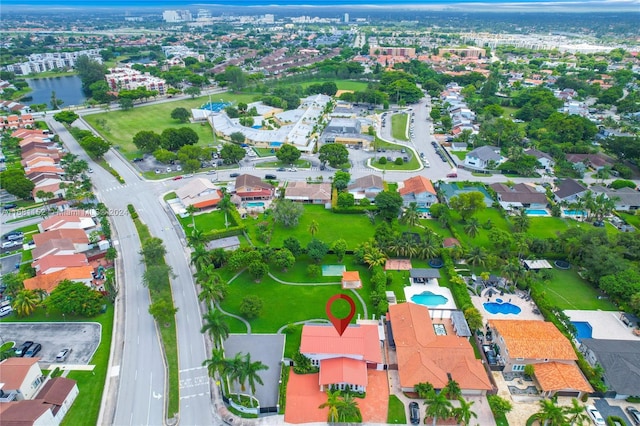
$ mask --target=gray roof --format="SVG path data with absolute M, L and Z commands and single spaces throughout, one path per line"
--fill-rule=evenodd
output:
M 413 278 L 425 278 L 429 279 L 436 278 L 440 278 L 440 273 L 438 269 L 415 268 L 410 270 L 410 277 Z
M 468 337 L 472 335 L 465 318 L 463 312 L 459 311 L 452 311 L 451 314 L 451 318 L 455 331 L 456 329 L 456 334 L 460 337 Z
M 234 249 L 240 245 L 239 237 L 235 236 L 230 236 L 232 237 L 227 237 L 209 241 L 206 245 L 207 250 L 212 250 L 220 248 L 227 249 Z
M 554 193 L 557 197 L 561 199 L 566 198 L 573 195 L 580 194 L 588 189 L 582 185 L 578 182 L 572 179 L 564 179 L 558 186 L 556 191 Z
M 638 363 L 640 351 L 640 341 L 615 340 L 599 339 L 582 339 L 581 343 L 592 351 L 595 355 L 599 364 L 603 367 L 604 371 L 605 383 L 613 390 L 622 395 L 640 395 L 640 366 Z
M 495 161 L 499 161 L 501 157 L 499 152 L 499 148 L 491 146 L 482 146 L 471 151 L 466 154 L 467 157 L 474 157 L 484 161 L 488 161 L 492 160 Z

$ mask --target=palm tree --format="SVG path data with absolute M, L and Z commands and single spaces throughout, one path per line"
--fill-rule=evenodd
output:
M 263 370 L 267 370 L 269 367 L 260 361 L 256 361 L 252 362 L 250 353 L 246 353 L 244 360 L 244 368 L 245 378 L 253 396 L 255 393 L 256 383 L 262 385 L 264 384 L 262 380 L 258 374 L 259 371 Z
M 442 419 L 446 419 L 450 417 L 451 413 L 453 407 L 451 403 L 442 392 L 438 393 L 431 391 L 425 400 L 425 405 L 427 405 L 426 416 L 427 417 L 431 417 L 433 422 L 433 426 L 436 426 L 437 420 Z
M 217 269 L 213 263 L 206 263 L 205 265 L 198 269 L 194 276 L 196 278 L 196 282 L 202 285 L 204 283 L 211 280 L 217 273 Z
M 211 357 L 203 361 L 202 365 L 206 367 L 209 375 L 211 378 L 215 378 L 216 373 L 222 375 L 227 361 L 225 357 L 224 350 L 221 348 L 213 348 L 212 351 Z
M 430 392 L 431 392 L 435 389 L 434 388 L 432 384 L 428 382 L 422 382 L 415 385 L 414 384 L 414 389 L 420 398 L 425 399 L 426 399 Z
M 515 232 L 526 232 L 530 225 L 530 218 L 526 212 L 526 209 L 522 208 L 516 210 L 516 214 L 513 218 L 513 224 Z
M 204 245 L 206 242 L 205 236 L 203 231 L 195 228 L 190 231 L 192 232 L 187 236 L 188 245 L 192 247 L 195 247 L 199 245 Z
M 473 401 L 469 402 L 460 396 L 458 399 L 460 406 L 453 409 L 452 414 L 458 423 L 464 424 L 465 426 L 468 425 L 472 417 L 477 419 L 477 414 L 471 410 L 471 406 L 475 403 Z
M 218 274 L 214 274 L 206 281 L 201 283 L 201 290 L 198 296 L 199 300 L 205 302 L 208 307 L 223 300 L 227 294 L 227 285 Z
M 352 394 L 346 393 L 342 398 L 342 404 L 338 407 L 340 420 L 344 422 L 357 421 L 361 421 L 361 414 L 357 402 Z
M 567 421 L 572 425 L 578 424 L 583 426 L 585 423 L 589 423 L 589 418 L 585 411 L 584 406 L 580 404 L 577 399 L 573 398 L 572 401 L 572 406 L 564 408 L 564 412 L 567 417 Z
M 475 238 L 477 235 L 480 229 L 480 225 L 478 219 L 474 217 L 469 220 L 464 229 L 465 233 L 471 237 L 471 238 Z
M 308 227 L 308 229 L 309 235 L 310 233 L 312 237 L 316 235 L 319 229 L 319 225 L 317 221 L 313 220 L 312 220 Z
M 12 306 L 16 312 L 18 316 L 28 316 L 34 312 L 40 302 L 40 297 L 34 292 L 30 290 L 20 290 L 13 301 Z
M 442 391 L 446 396 L 449 399 L 456 399 L 460 397 L 461 395 L 461 390 L 459 384 L 454 380 L 450 377 L 446 386 L 442 390 Z
M 368 265 L 370 269 L 375 266 L 380 266 L 384 265 L 387 259 L 387 255 L 375 246 L 370 246 L 366 251 L 363 256 L 363 261 Z
M 185 208 L 185 212 L 191 217 L 192 223 L 192 228 L 195 229 L 196 229 L 195 225 L 195 221 L 194 214 L 199 210 L 191 204 Z
M 420 213 L 418 210 L 418 206 L 416 202 L 411 202 L 407 208 L 403 212 L 400 219 L 400 223 L 405 224 L 411 227 L 415 227 L 419 222 L 420 217 Z
M 210 257 L 208 252 L 203 244 L 200 244 L 195 247 L 193 252 L 191 254 L 191 264 L 195 266 L 196 270 L 200 270 L 204 267 L 210 263 Z
M 223 369 L 223 373 L 226 377 L 228 382 L 233 382 L 237 381 L 242 387 L 245 380 L 245 374 L 244 361 L 242 353 L 237 353 L 234 358 L 226 359 L 226 361 Z M 238 386 L 236 394 L 239 396 L 240 392 L 240 386 Z
M 327 401 L 321 404 L 318 408 L 329 408 L 328 417 L 327 421 L 331 423 L 339 421 L 339 407 L 342 403 L 342 399 L 340 396 L 340 391 L 338 390 L 333 391 L 329 390 L 327 392 Z
M 472 247 L 467 256 L 467 260 L 471 265 L 476 266 L 484 266 L 486 259 L 486 253 L 482 248 L 478 246 Z
M 371 224 L 371 225 L 375 225 L 375 218 L 377 214 L 377 211 L 373 210 L 365 210 L 364 213 L 365 215 L 369 220 Z
M 566 420 L 564 416 L 563 409 L 557 405 L 555 399 L 544 399 L 540 401 L 541 410 L 535 414 L 534 413 L 535 418 L 545 426 L 550 424 L 552 426 L 564 424 Z
M 230 330 L 229 324 L 227 322 L 224 314 L 220 310 L 210 309 L 203 317 L 204 324 L 201 328 L 201 333 L 208 333 L 212 339 L 216 348 L 222 347 L 222 342 L 228 337 Z

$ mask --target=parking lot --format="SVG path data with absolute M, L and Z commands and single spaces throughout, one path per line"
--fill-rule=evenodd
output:
M 70 364 L 88 364 L 100 342 L 101 330 L 101 323 L 87 323 L 65 322 L 63 323 L 0 323 L 0 343 L 13 341 L 17 347 L 27 340 L 42 344 L 42 349 L 37 355 L 43 363 L 55 363 L 55 358 L 59 351 L 65 348 L 73 349 L 65 363 Z

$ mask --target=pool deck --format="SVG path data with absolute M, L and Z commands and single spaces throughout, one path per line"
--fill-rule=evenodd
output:
M 481 313 L 485 322 L 490 319 L 509 319 L 532 320 L 545 320 L 541 314 L 536 314 L 532 311 L 537 306 L 531 301 L 527 301 L 514 294 L 506 294 L 502 296 L 494 291 L 493 289 L 494 295 L 490 298 L 485 295 L 488 293 L 489 289 L 485 289 L 482 294 L 482 297 L 478 296 L 471 296 L 473 304 Z M 505 301 L 521 308 L 521 312 L 518 314 L 492 314 L 486 311 L 482 303 L 491 302 L 496 302 L 496 299 L 502 299 L 504 303 Z
M 437 295 L 442 295 L 448 299 L 446 303 L 441 305 L 434 306 L 433 308 L 438 309 L 457 309 L 451 291 L 445 287 L 441 287 L 437 285 L 429 284 L 414 284 L 410 286 L 404 287 L 405 301 L 413 303 L 410 298 L 413 296 L 421 293 L 425 291 L 429 291 Z M 429 280 L 432 281 L 438 281 L 436 280 Z
M 618 311 L 584 310 L 565 310 L 564 313 L 569 317 L 571 321 L 581 321 L 588 322 L 592 328 L 592 338 L 597 339 L 628 340 L 639 341 L 640 337 L 633 335 L 632 328 L 628 327 L 620 320 Z

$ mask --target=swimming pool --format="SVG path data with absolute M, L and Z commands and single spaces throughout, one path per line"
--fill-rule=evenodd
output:
M 541 209 L 526 209 L 525 212 L 527 215 L 538 216 L 548 216 L 549 214 L 547 210 Z
M 421 213 L 429 213 L 430 209 L 431 208 L 418 208 L 417 211 Z
M 265 203 L 263 202 L 247 202 L 246 206 L 249 207 L 264 207 L 265 205 Z
M 322 275 L 325 276 L 342 276 L 343 272 L 346 270 L 345 265 L 334 264 L 332 265 L 322 265 Z
M 509 302 L 504 303 L 488 302 L 484 302 L 483 305 L 486 311 L 492 314 L 512 314 L 517 315 L 521 313 L 521 308 Z
M 431 291 L 424 291 L 421 293 L 411 296 L 411 301 L 417 304 L 420 304 L 429 307 L 433 307 L 446 304 L 448 302 L 448 298 L 444 296 L 432 293 Z
M 577 331 L 576 334 L 576 338 L 579 342 L 583 339 L 587 339 L 592 338 L 592 328 L 589 322 L 583 321 L 570 321 L 575 327 Z
M 586 216 L 586 211 L 572 210 L 565 209 L 564 211 L 563 209 L 563 214 L 567 216 Z

